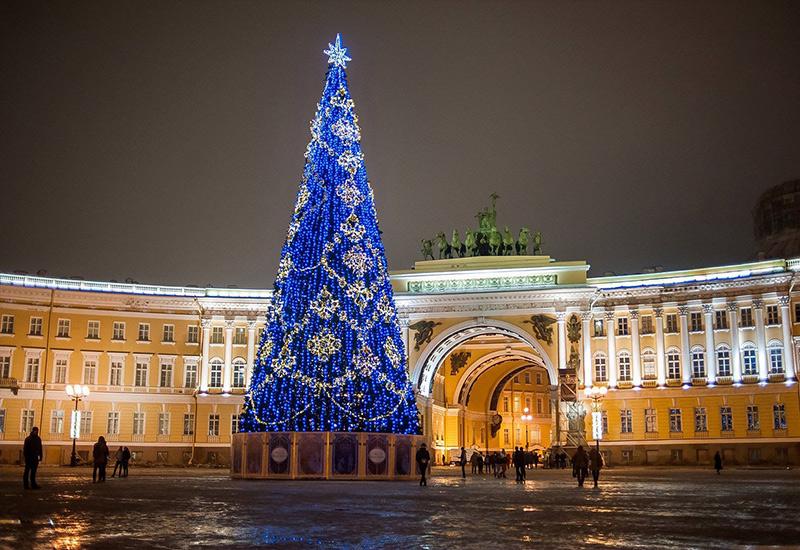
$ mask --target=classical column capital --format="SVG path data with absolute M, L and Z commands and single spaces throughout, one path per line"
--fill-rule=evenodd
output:
M 761 309 L 763 307 L 764 303 L 763 299 L 761 298 L 755 298 L 752 300 L 752 304 L 753 308 L 757 309 Z
M 684 304 L 685 305 L 679 305 L 677 309 L 678 309 L 678 312 L 681 317 L 685 317 L 687 316 L 689 312 L 689 308 L 688 306 Z
M 248 319 L 247 321 L 247 325 L 249 330 L 255 330 L 257 327 L 257 320 L 255 319 Z
M 634 308 L 629 310 L 629 314 L 631 318 L 632 321 L 638 321 L 640 314 L 639 310 L 636 308 Z
M 398 323 L 401 328 L 406 328 L 409 326 L 410 322 L 408 316 L 403 315 L 403 316 L 398 315 L 397 319 Z
M 556 315 L 556 318 L 557 322 L 561 323 L 565 322 L 566 316 L 566 312 L 562 311 L 557 311 L 555 315 Z
M 611 311 L 605 311 L 604 313 L 606 321 L 611 322 L 613 322 L 615 317 L 615 313 L 612 309 Z
M 708 315 L 713 314 L 714 310 L 714 306 L 710 303 L 705 303 L 707 304 L 702 304 L 702 308 L 704 313 Z
M 581 311 L 580 315 L 583 322 L 584 321 L 589 321 L 591 320 L 593 316 L 591 311 Z
M 226 330 L 233 330 L 235 321 L 232 319 L 226 319 L 225 322 Z
M 663 316 L 663 307 L 660 307 L 658 306 L 653 308 L 654 314 L 656 318 L 662 318 Z
M 201 325 L 203 329 L 208 329 L 210 328 L 212 324 L 212 320 L 209 318 L 202 318 L 201 321 Z
M 788 307 L 790 304 L 791 300 L 789 296 L 779 296 L 778 300 L 780 305 L 783 307 Z
M 736 302 L 728 302 L 726 305 L 727 310 L 734 313 L 738 311 L 739 307 L 738 303 Z

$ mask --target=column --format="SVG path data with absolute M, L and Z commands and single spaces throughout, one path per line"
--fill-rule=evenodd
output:
M 232 344 L 234 328 L 234 320 L 225 320 L 225 348 L 224 355 L 223 378 L 223 392 L 231 392 L 232 372 Z
M 690 345 L 688 327 L 688 307 L 684 305 L 678 307 L 680 327 L 681 335 L 680 333 L 681 342 L 682 384 L 690 384 L 691 382 L 692 375 L 689 349 Z
M 201 319 L 202 333 L 202 354 L 201 361 L 200 384 L 200 392 L 208 392 L 209 384 L 209 349 L 211 330 L 211 319 Z
M 409 338 L 409 320 L 407 316 L 398 316 L 398 322 L 400 326 L 401 332 L 401 337 L 405 348 L 407 361 L 410 355 Z
M 566 312 L 557 312 L 556 314 L 558 333 L 558 368 L 561 370 L 566 369 L 567 365 L 566 344 L 566 324 L 565 320 L 566 316 Z
M 734 383 L 740 383 L 742 380 L 741 361 L 741 357 L 739 337 L 738 314 L 738 303 L 732 302 L 727 304 L 729 315 L 729 320 L 731 347 L 731 358 L 733 379 Z
M 714 330 L 713 319 L 714 309 L 713 304 L 703 304 L 705 337 L 706 354 L 705 354 L 707 378 L 708 385 L 716 382 L 716 360 Z
M 616 349 L 616 333 L 614 324 L 615 320 L 614 313 L 615 312 L 611 311 L 606 313 L 607 341 L 607 350 L 608 354 L 607 361 L 608 385 L 609 387 L 613 388 L 617 387 Z
M 768 380 L 768 369 L 767 352 L 765 328 L 764 318 L 763 299 L 757 298 L 753 300 L 752 305 L 755 317 L 757 348 L 758 372 L 760 381 L 765 382 Z
M 790 380 L 795 379 L 795 367 L 792 331 L 792 322 L 790 314 L 790 298 L 786 296 L 779 297 L 781 316 L 781 324 L 783 341 L 784 355 L 785 379 Z
M 255 340 L 256 330 L 256 320 L 248 320 L 247 358 L 247 362 L 245 382 L 248 388 L 249 386 L 253 371 L 256 350 L 255 348 L 256 344 Z
M 592 316 L 591 311 L 581 312 L 582 326 L 582 359 L 584 379 L 583 382 L 585 388 L 590 388 L 592 385 L 592 369 L 591 346 L 590 323 Z
M 632 385 L 635 387 L 641 387 L 642 383 L 641 361 L 640 340 L 639 317 L 639 313 L 638 309 L 630 309 L 631 339 L 631 357 L 632 379 Z
M 654 312 L 656 323 L 656 357 L 657 379 L 657 384 L 662 387 L 666 385 L 665 349 L 663 317 L 663 308 L 659 307 L 654 308 Z

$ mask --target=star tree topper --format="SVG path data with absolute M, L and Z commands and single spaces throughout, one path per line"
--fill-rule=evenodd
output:
M 335 44 L 328 44 L 328 49 L 323 51 L 323 53 L 329 56 L 328 63 L 338 67 L 346 68 L 346 63 L 352 60 L 351 58 L 347 56 L 347 48 L 342 47 L 340 34 L 337 33 Z

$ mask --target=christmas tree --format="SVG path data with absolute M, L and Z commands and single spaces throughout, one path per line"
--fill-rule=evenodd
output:
M 353 431 L 419 434 L 419 422 L 413 389 L 408 379 L 405 356 L 373 200 L 360 145 L 360 132 L 344 69 L 350 59 L 338 36 L 325 52 L 330 58 L 323 95 L 310 126 L 311 140 L 305 153 L 306 163 L 287 237 L 283 247 L 266 326 L 258 351 L 240 425 L 240 431 Z

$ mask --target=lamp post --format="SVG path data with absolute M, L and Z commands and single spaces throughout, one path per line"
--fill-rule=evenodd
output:
M 533 417 L 529 412 L 529 408 L 525 407 L 523 410 L 523 415 L 520 417 L 525 427 L 526 441 L 526 451 L 529 446 L 529 425 L 528 423 L 532 421 Z
M 78 464 L 78 459 L 76 451 L 76 441 L 80 434 L 80 414 L 78 410 L 78 403 L 84 398 L 89 396 L 90 391 L 88 386 L 76 384 L 77 385 L 67 385 L 65 389 L 66 393 L 75 403 L 74 409 L 71 421 L 71 428 L 70 432 L 73 440 L 70 466 L 74 467 Z
M 596 449 L 599 457 L 600 449 L 600 441 L 603 435 L 602 416 L 601 401 L 605 396 L 607 392 L 607 388 L 604 386 L 592 386 L 585 391 L 587 397 L 589 397 L 592 401 L 593 436 L 596 442 Z

